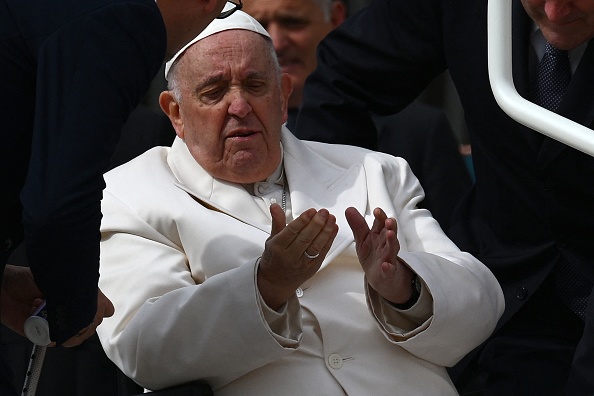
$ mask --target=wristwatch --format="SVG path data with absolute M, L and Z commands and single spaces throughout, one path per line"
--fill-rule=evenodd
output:
M 412 278 L 411 282 L 412 288 L 412 294 L 408 301 L 404 303 L 400 304 L 391 303 L 396 308 L 402 310 L 406 310 L 412 307 L 418 300 L 420 296 L 422 287 L 421 282 L 419 278 L 415 272 Z

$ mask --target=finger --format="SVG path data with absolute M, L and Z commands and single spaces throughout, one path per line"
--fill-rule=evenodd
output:
M 397 222 L 395 218 L 386 218 L 385 223 L 385 227 L 388 231 L 389 230 L 396 232 L 397 230 Z
M 311 208 L 302 213 L 298 218 L 292 221 L 280 232 L 275 236 L 275 238 L 283 249 L 289 249 L 298 237 L 299 238 L 303 231 L 311 222 L 317 212 L 315 209 Z
M 325 258 L 325 257 L 329 251 L 334 241 L 339 229 L 338 225 L 334 222 L 335 223 L 329 226 L 330 232 L 325 244 L 322 249 L 320 253 L 320 257 Z
M 83 329 L 78 333 L 74 336 L 69 339 L 62 344 L 63 347 L 73 347 L 77 346 L 81 344 L 95 333 L 95 326 L 93 322 L 92 324 Z
M 296 249 L 300 252 L 303 252 L 314 243 L 315 239 L 320 235 L 328 221 L 335 221 L 334 216 L 331 216 L 327 209 L 320 209 L 314 216 L 304 229 L 300 232 L 291 247 Z M 319 248 L 308 252 L 312 255 L 316 255 L 324 244 L 325 243 L 320 243 Z
M 315 209 L 311 208 L 305 211 L 296 219 L 285 226 L 279 224 L 277 209 L 271 205 L 271 214 L 277 219 L 273 221 L 273 228 L 271 231 L 271 236 L 267 239 L 260 266 L 265 269 L 271 263 L 281 258 L 287 259 L 289 256 L 294 261 L 298 260 L 303 251 L 296 250 L 294 247 L 291 252 L 291 246 L 302 231 L 309 223 L 316 213 Z
M 326 246 L 330 247 L 333 242 L 338 230 L 338 226 L 336 224 L 336 217 L 326 212 L 323 212 L 319 214 L 322 217 L 326 217 L 323 227 L 318 234 L 313 240 L 311 244 L 305 249 L 305 253 L 310 256 L 320 255 L 324 256 L 326 254 L 327 250 L 324 252 Z
M 397 236 L 396 230 L 391 228 L 386 230 L 386 244 L 388 248 L 387 251 L 388 258 L 391 258 L 387 261 L 393 262 L 393 260 L 397 255 L 400 249 L 400 245 Z M 393 222 L 394 226 L 396 223 L 394 220 Z
M 371 231 L 373 233 L 380 233 L 385 226 L 386 222 L 387 216 L 384 211 L 380 208 L 376 208 L 373 212 L 374 216 L 374 222 L 372 226 Z

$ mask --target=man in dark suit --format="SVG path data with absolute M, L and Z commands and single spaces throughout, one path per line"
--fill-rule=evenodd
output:
M 348 20 L 321 43 L 318 54 L 318 68 L 306 82 L 304 99 L 295 134 L 301 138 L 368 146 L 373 125 L 368 113 L 388 114 L 403 108 L 438 74 L 448 68 L 461 99 L 472 143 L 476 182 L 456 211 L 449 234 L 461 249 L 471 252 L 491 268 L 501 283 L 506 297 L 506 311 L 491 339 L 450 372 L 462 393 L 476 391 L 497 395 L 535 394 L 544 395 L 577 395 L 594 393 L 594 300 L 584 313 L 594 277 L 594 251 L 591 246 L 594 233 L 594 158 L 519 124 L 506 115 L 496 103 L 489 84 L 487 58 L 487 0 L 375 0 L 365 9 Z M 592 129 L 594 123 L 594 2 L 587 0 L 513 0 L 513 65 L 514 82 L 520 94 L 529 100 L 535 100 L 537 70 L 548 40 L 554 48 L 569 51 L 571 80 L 554 111 Z M 581 287 L 557 283 L 568 265 Z M 574 300 L 583 302 L 580 310 L 564 299 L 575 292 L 581 292 Z
M 93 395 L 98 396 L 113 396 L 119 393 L 119 386 L 134 387 L 134 383 L 130 380 L 124 383 L 125 378 L 105 354 L 96 335 L 94 335 L 78 346 L 71 348 L 50 348 L 45 352 L 44 365 L 37 387 L 37 394 L 81 396 Z M 141 103 L 132 111 L 122 129 L 121 135 L 111 159 L 111 168 L 121 165 L 154 146 L 170 146 L 176 134 L 169 119 L 164 113 Z M 4 352 L 13 374 L 13 383 L 17 389 L 23 384 L 27 371 L 32 345 L 30 341 L 18 335 L 2 325 L 0 329 Z M 10 264 L 21 266 L 26 268 L 18 268 L 21 276 L 26 275 L 27 260 L 23 245 L 13 251 L 9 259 Z M 21 277 L 21 281 L 6 281 L 6 285 L 22 288 L 27 284 Z M 137 386 L 135 393 L 142 393 L 143 389 Z M 24 305 L 28 312 L 30 306 Z M 123 392 L 126 396 L 129 392 Z
M 471 185 L 471 178 L 465 166 L 452 130 L 448 120 L 442 111 L 416 100 L 398 114 L 374 118 L 377 131 L 378 150 L 407 160 L 424 189 L 425 197 L 419 206 L 428 209 L 445 231 L 449 228 L 451 214 L 457 203 Z M 270 34 L 283 72 L 287 73 L 293 85 L 293 90 L 289 98 L 287 127 L 293 132 L 303 95 L 303 88 L 306 78 L 316 68 L 316 48 L 320 41 L 332 30 L 344 22 L 347 17 L 347 5 L 341 0 L 250 0 L 244 7 L 244 11 L 253 16 L 265 27 Z
M 0 112 L 2 120 L 2 142 L 0 156 L 0 183 L 3 203 L 0 207 L 0 277 L 4 272 L 7 257 L 24 240 L 35 281 L 46 301 L 51 340 L 65 346 L 77 345 L 94 333 L 95 327 L 113 308 L 97 289 L 99 248 L 100 202 L 104 185 L 102 175 L 110 166 L 110 160 L 122 126 L 160 68 L 165 55 L 175 53 L 218 15 L 225 4 L 225 0 L 89 0 L 33 1 L 0 0 L 0 72 L 3 78 Z M 0 393 L 9 395 L 15 392 L 8 387 L 10 382 L 0 363 Z M 3 321 L 21 333 L 24 319 L 3 315 Z

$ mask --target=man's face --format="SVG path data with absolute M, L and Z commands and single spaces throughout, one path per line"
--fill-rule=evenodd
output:
M 282 78 L 279 87 L 279 78 L 273 63 L 274 57 L 264 37 L 256 33 L 243 30 L 228 30 L 209 36 L 190 47 L 179 60 L 177 67 L 178 79 L 180 83 L 181 103 L 168 103 L 169 113 L 177 133 L 185 142 L 196 161 L 213 177 L 236 183 L 252 183 L 263 180 L 275 171 L 281 160 L 280 130 L 287 117 L 287 98 L 290 93 L 290 82 L 286 76 Z
M 529 15 L 536 23 L 549 43 L 558 49 L 567 50 L 572 49 L 594 37 L 594 0 L 522 0 L 522 4 Z
M 301 103 L 303 95 L 303 86 L 307 77 L 316 68 L 316 49 L 320 41 L 337 25 L 344 19 L 344 14 L 338 21 L 336 17 L 326 18 L 319 0 L 250 0 L 244 2 L 243 10 L 259 21 L 272 37 L 275 49 L 283 72 L 289 74 L 293 87 L 293 92 L 289 100 L 289 108 L 297 108 Z

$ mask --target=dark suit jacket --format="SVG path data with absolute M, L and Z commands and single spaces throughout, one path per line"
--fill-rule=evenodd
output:
M 381 115 L 396 112 L 413 99 L 438 74 L 448 68 L 461 99 L 471 140 L 476 177 L 476 184 L 465 197 L 454 217 L 449 234 L 461 248 L 475 255 L 491 268 L 502 284 L 506 299 L 506 311 L 500 321 L 500 327 L 531 297 L 562 255 L 572 262 L 590 281 L 594 281 L 594 158 L 548 138 L 540 144 L 534 132 L 511 119 L 497 105 L 490 89 L 487 66 L 486 0 L 376 0 L 327 36 L 319 47 L 318 68 L 306 82 L 304 102 L 297 123 L 296 135 L 302 138 L 367 146 L 373 141 L 365 132 L 373 129 L 372 121 L 368 115 L 369 109 Z M 590 42 L 558 111 L 562 115 L 592 129 L 594 119 L 594 43 Z M 514 2 L 513 27 L 514 80 L 520 93 L 529 98 L 529 39 L 530 21 L 518 0 Z M 590 372 L 594 372 L 594 363 L 590 357 Z
M 153 0 L 75 0 L 43 1 L 0 0 L 0 73 L 3 77 L 0 113 L 2 120 L 0 154 L 0 186 L 2 201 L 0 209 L 0 278 L 9 255 L 26 236 L 29 261 L 36 280 L 46 299 L 52 340 L 62 342 L 92 322 L 96 310 L 99 248 L 100 202 L 104 185 L 102 175 L 110 166 L 110 160 L 122 126 L 145 92 L 162 64 L 166 42 L 165 28 L 160 13 Z M 0 394 L 13 394 L 5 365 L 0 363 Z
M 464 163 L 451 127 L 443 111 L 418 101 L 414 101 L 397 114 L 373 117 L 377 131 L 378 143 L 378 150 L 396 156 L 406 159 L 424 189 L 425 199 L 418 206 L 428 209 L 446 232 L 449 228 L 452 214 L 462 196 L 468 191 L 472 184 L 470 175 Z
M 166 42 L 165 28 L 160 13 L 153 0 L 77 0 L 43 1 L 0 0 L 0 73 L 3 77 L 0 111 L 2 122 L 2 143 L 0 150 L 0 184 L 2 191 L 0 238 L 4 247 L 0 261 L 2 269 L 9 254 L 25 236 L 29 261 L 37 282 L 47 300 L 51 337 L 61 343 L 91 322 L 96 309 L 99 247 L 100 203 L 104 186 L 102 175 L 110 166 L 110 159 L 124 122 L 146 92 L 153 78 L 162 64 Z
M 41 395 L 98 396 L 110 396 L 136 394 L 142 393 L 143 389 L 126 378 L 108 358 L 102 348 L 97 335 L 95 335 L 79 346 L 71 348 L 48 348 L 45 355 L 43 367 L 37 387 L 37 393 Z M 130 115 L 122 130 L 120 139 L 112 156 L 111 168 L 120 165 L 132 159 L 143 152 L 155 146 L 170 146 L 175 136 L 175 132 L 168 117 L 162 112 L 140 104 Z M 13 375 L 13 383 L 16 389 L 21 389 L 26 376 L 32 345 L 29 340 L 14 333 L 4 326 L 0 326 L 3 350 Z M 26 255 L 22 245 L 10 254 L 10 264 L 28 266 Z M 0 395 L 6 394 L 0 391 Z

